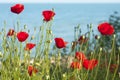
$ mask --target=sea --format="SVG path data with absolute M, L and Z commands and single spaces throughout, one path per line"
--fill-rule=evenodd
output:
M 10 28 L 14 28 L 17 22 L 17 19 L 20 23 L 20 27 L 22 27 L 25 25 L 27 25 L 27 28 L 30 29 L 32 35 L 32 33 L 34 29 L 35 26 L 36 28 L 42 25 L 43 16 L 42 15 L 42 11 L 47 10 L 55 9 L 54 10 L 55 14 L 53 23 L 52 27 L 52 31 L 55 37 L 61 37 L 65 39 L 63 40 L 70 42 L 74 40 L 74 31 L 76 26 L 80 25 L 81 30 L 81 34 L 85 34 L 88 30 L 87 24 L 92 24 L 92 29 L 93 27 L 94 34 L 100 35 L 100 33 L 98 31 L 97 26 L 102 22 L 108 21 L 111 14 L 112 15 L 116 10 L 119 14 L 120 12 L 120 3 L 72 3 L 74 4 L 70 3 L 21 3 L 24 4 L 24 8 L 25 8 L 23 12 L 18 15 L 15 14 L 10 11 L 10 7 L 14 5 L 16 3 L 0 3 L 0 31 L 2 31 L 2 29 L 4 26 L 4 22 L 6 22 L 6 28 L 7 32 Z

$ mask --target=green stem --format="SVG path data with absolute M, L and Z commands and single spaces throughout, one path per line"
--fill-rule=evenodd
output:
M 98 69 L 101 61 L 100 62 L 101 58 L 101 53 L 103 52 L 100 51 L 98 59 L 98 65 L 96 70 L 95 71 L 95 75 L 94 80 L 96 80 L 96 77 L 98 73 Z
M 112 59 L 113 54 L 116 54 L 114 52 L 115 48 L 114 50 L 115 42 L 115 38 L 113 38 L 112 51 L 110 54 L 110 58 L 107 70 L 107 74 L 106 75 L 105 80 L 108 80 L 109 70 Z

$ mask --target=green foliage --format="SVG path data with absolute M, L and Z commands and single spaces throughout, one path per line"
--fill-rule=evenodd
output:
M 118 51 L 118 49 L 120 46 L 120 14 L 116 11 L 111 15 L 110 15 L 109 19 L 109 23 L 114 26 L 116 37 L 116 47 L 117 47 L 116 51 Z

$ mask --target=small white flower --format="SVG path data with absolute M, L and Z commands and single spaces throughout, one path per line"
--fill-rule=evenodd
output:
M 116 36 L 114 33 L 113 37 L 115 38 Z
M 65 77 L 66 77 L 66 76 L 65 72 L 62 76 Z
M 102 51 L 102 48 L 100 48 L 100 51 Z
M 100 39 L 100 36 L 97 36 L 97 39 Z
M 82 38 L 85 39 L 85 36 L 83 34 Z
M 33 64 L 34 60 L 35 59 L 31 59 L 30 62 L 30 64 Z
M 91 56 L 93 53 L 94 52 L 91 52 Z
M 49 75 L 46 75 L 46 78 L 47 80 L 51 77 Z

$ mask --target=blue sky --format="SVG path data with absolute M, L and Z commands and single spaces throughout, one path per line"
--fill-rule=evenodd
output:
M 19 2 L 23 2 L 36 3 L 40 2 L 41 3 L 120 3 L 120 0 L 0 0 L 0 3 L 4 2 L 5 3 L 11 3 L 16 2 L 14 3 Z

